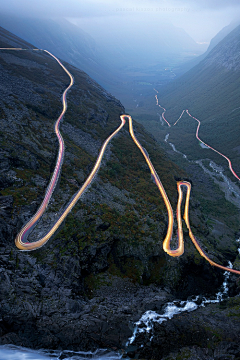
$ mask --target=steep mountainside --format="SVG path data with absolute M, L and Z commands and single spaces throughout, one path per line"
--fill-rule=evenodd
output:
M 1 28 L 0 33 L 0 47 L 21 47 L 30 49 L 25 51 L 0 50 L 0 78 L 1 82 L 0 115 L 1 126 L 0 133 L 0 289 L 0 344 L 12 343 L 22 346 L 87 350 L 102 347 L 122 348 L 132 333 L 133 325 L 146 310 L 162 310 L 166 302 L 173 299 L 173 295 L 183 299 L 193 294 L 215 294 L 224 277 L 221 271 L 212 267 L 198 254 L 188 238 L 186 227 L 183 231 L 187 240 L 185 254 L 179 259 L 170 258 L 162 251 L 162 240 L 166 232 L 167 222 L 166 210 L 144 160 L 128 133 L 127 127 L 112 141 L 106 152 L 102 166 L 91 188 L 78 203 L 58 232 L 43 248 L 29 253 L 17 251 L 14 242 L 15 236 L 25 223 L 37 210 L 42 200 L 56 160 L 57 144 L 53 128 L 56 120 L 61 111 L 61 95 L 70 81 L 57 62 L 44 52 L 31 50 L 32 46 Z M 75 82 L 68 96 L 68 111 L 60 127 L 66 146 L 61 179 L 46 213 L 30 236 L 31 241 L 39 238 L 50 227 L 61 211 L 83 183 L 93 166 L 102 143 L 120 123 L 119 116 L 125 111 L 120 102 L 108 93 L 87 75 L 69 64 L 65 64 L 74 77 Z M 209 218 L 204 215 L 200 205 L 192 195 L 190 220 L 193 232 L 213 260 L 226 264 L 225 257 L 235 260 L 237 248 L 228 233 L 220 247 L 209 226 Z M 164 185 L 174 208 L 177 199 L 175 178 L 182 178 L 188 176 L 169 160 L 153 138 L 139 124 L 133 122 L 136 135 L 146 149 Z M 232 294 L 236 294 L 237 288 L 236 277 L 232 276 Z M 226 338 L 218 337 L 217 344 Z M 172 336 L 171 329 L 166 336 Z
M 33 43 L 39 48 L 43 49 L 47 49 L 62 59 L 84 71 L 97 81 L 103 85 L 108 86 L 115 83 L 118 79 L 116 72 L 111 65 L 101 48 L 91 36 L 83 30 L 64 19 L 53 20 L 45 18 L 41 19 L 17 17 L 9 16 L 5 14 L 0 14 L 0 25 L 28 42 Z
M 220 151 L 231 159 L 233 167 L 238 174 L 240 173 L 240 145 L 239 141 L 240 125 L 239 116 L 240 118 L 240 68 L 239 64 L 240 56 L 240 26 L 238 26 L 212 50 L 206 58 L 199 64 L 177 80 L 167 86 L 159 92 L 159 103 L 167 109 L 166 117 L 173 123 L 179 116 L 183 109 L 189 109 L 190 113 L 201 121 L 200 136 L 204 141 Z M 184 115 L 183 122 L 181 120 L 177 126 L 180 132 L 184 133 L 188 143 L 192 144 L 190 138 L 186 136 L 188 132 L 195 128 L 197 123 Z M 194 152 L 197 146 L 193 146 L 191 150 L 189 152 Z M 177 145 L 180 138 L 178 132 L 178 139 L 175 135 Z M 223 165 L 228 163 L 220 159 Z
M 207 54 L 219 43 L 231 32 L 239 25 L 239 21 L 236 22 L 234 21 L 227 26 L 226 26 L 219 31 L 212 39 L 207 50 Z
M 178 75 L 180 75 L 188 71 L 195 66 L 201 62 L 211 51 L 216 45 L 220 42 L 232 31 L 239 25 L 239 22 L 232 22 L 227 26 L 226 26 L 219 31 L 211 40 L 206 52 L 187 62 L 174 69 L 174 72 Z

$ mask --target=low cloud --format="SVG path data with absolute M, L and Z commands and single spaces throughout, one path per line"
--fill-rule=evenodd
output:
M 43 0 L 39 1 L 27 0 L 10 0 L 6 1 L 2 1 L 0 5 L 1 12 L 5 12 L 31 16 L 53 16 L 60 17 L 64 16 L 73 17 L 85 17 L 110 16 L 117 11 L 150 12 L 173 12 L 182 11 L 189 12 L 210 10 L 211 11 L 216 11 L 232 7 L 239 11 L 240 7 L 239 0 L 228 0 L 227 2 L 224 0 L 145 0 L 121 0 L 114 1 L 110 0 L 92 0 L 88 1 L 78 0 Z
M 240 17 L 240 5 L 239 0 L 156 0 L 84 0 L 43 0 L 39 1 L 29 0 L 8 0 L 0 2 L 0 10 L 2 14 L 6 13 L 16 15 L 38 17 L 56 18 L 60 17 L 81 19 L 83 24 L 91 30 L 97 31 L 96 24 L 100 21 L 105 21 L 104 26 L 111 32 L 113 28 L 117 33 L 122 26 L 127 27 L 132 24 L 132 32 L 136 28 L 145 26 L 146 29 L 155 28 L 159 24 L 165 22 L 170 22 L 179 27 L 183 28 L 197 41 L 209 41 L 223 27 L 227 25 L 233 20 Z M 113 24 L 111 29 L 110 23 Z

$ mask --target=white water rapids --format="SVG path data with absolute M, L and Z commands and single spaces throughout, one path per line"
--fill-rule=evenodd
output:
M 228 281 L 230 274 L 227 270 L 224 274 L 224 281 L 221 287 L 221 290 L 216 294 L 214 299 L 208 299 L 205 297 L 203 297 L 199 305 L 198 302 L 200 297 L 199 295 L 190 300 L 184 301 L 175 301 L 167 303 L 164 308 L 163 314 L 159 314 L 154 311 L 149 310 L 144 313 L 138 322 L 136 322 L 132 337 L 127 342 L 126 346 L 131 345 L 134 341 L 136 337 L 137 333 L 148 332 L 153 329 L 153 323 L 156 322 L 161 323 L 170 319 L 175 315 L 186 311 L 190 312 L 195 310 L 200 307 L 204 307 L 206 303 L 207 304 L 212 303 L 217 303 L 221 301 L 228 296 Z M 232 264 L 229 260 L 228 266 L 232 269 Z M 149 339 L 152 340 L 153 336 Z M 236 241 L 240 241 L 240 239 Z
M 228 293 L 228 279 L 230 274 L 227 270 L 224 274 L 224 281 L 219 292 L 215 295 L 215 299 L 208 299 L 203 297 L 200 305 L 198 304 L 199 296 L 194 297 L 192 300 L 182 301 L 174 301 L 166 304 L 163 310 L 163 314 L 159 314 L 154 311 L 149 310 L 143 314 L 138 322 L 136 322 L 132 337 L 127 342 L 126 346 L 131 345 L 134 341 L 138 332 L 150 332 L 155 322 L 161 323 L 170 319 L 177 314 L 188 311 L 188 312 L 196 310 L 198 307 L 202 307 L 206 304 L 219 302 L 226 298 Z M 90 359 L 95 360 L 117 360 L 122 358 L 122 355 L 116 352 L 110 351 L 106 349 L 100 349 L 94 352 L 77 352 L 65 350 L 65 351 L 34 350 L 12 345 L 2 345 L 0 348 L 0 360 L 58 360 L 62 359 L 69 360 L 86 360 Z M 232 267 L 231 261 L 227 266 Z M 240 238 L 236 241 L 240 243 Z M 153 336 L 149 339 L 152 340 Z

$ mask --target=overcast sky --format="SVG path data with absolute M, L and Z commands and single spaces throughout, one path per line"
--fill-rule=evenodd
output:
M 132 0 L 128 1 L 124 0 L 38 0 L 1 0 L 0 9 L 2 13 L 5 12 L 35 16 L 60 17 L 79 18 L 83 28 L 90 29 L 100 23 L 105 23 L 107 28 L 109 24 L 115 24 L 115 26 L 123 26 L 127 22 L 138 23 L 142 21 L 145 24 L 149 23 L 150 26 L 155 23 L 169 21 L 175 25 L 184 28 L 195 41 L 202 42 L 209 42 L 212 37 L 222 28 L 231 22 L 240 19 L 240 0 Z

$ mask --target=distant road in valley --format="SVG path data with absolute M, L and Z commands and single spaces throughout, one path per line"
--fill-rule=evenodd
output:
M 180 120 L 184 113 L 185 112 L 192 118 L 198 122 L 198 124 L 195 136 L 199 141 L 210 149 L 212 150 L 223 157 L 228 161 L 230 171 L 231 171 L 235 178 L 239 180 L 240 182 L 240 178 L 233 169 L 232 166 L 232 164 L 229 158 L 220 152 L 204 142 L 204 141 L 199 138 L 199 129 L 201 125 L 201 124 L 200 120 L 199 120 L 190 114 L 188 110 L 186 109 L 187 110 L 183 110 L 180 116 L 177 120 L 173 125 L 173 126 L 176 125 L 179 120 Z M 165 110 L 163 111 L 162 116 L 162 117 L 169 127 L 171 127 L 170 123 L 166 120 L 165 115 L 165 113 L 167 110 L 159 104 L 159 100 L 157 95 L 155 95 L 156 103 L 156 105 Z M 158 93 L 158 92 L 155 88 L 154 90 Z

